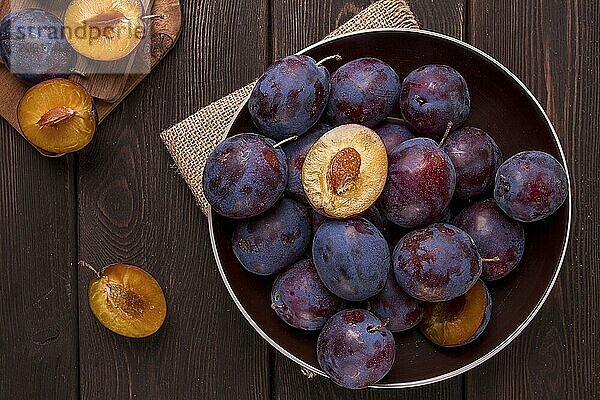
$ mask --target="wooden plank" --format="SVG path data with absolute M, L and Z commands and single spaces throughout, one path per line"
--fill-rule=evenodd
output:
M 231 300 L 219 276 L 211 249 L 206 219 L 195 203 L 192 194 L 174 168 L 158 133 L 205 105 L 254 79 L 267 66 L 267 2 L 252 0 L 220 1 L 185 1 L 183 13 L 186 27 L 175 49 L 105 122 L 91 146 L 82 153 L 79 171 L 80 203 L 80 258 L 100 266 L 117 261 L 124 261 L 140 265 L 153 274 L 164 288 L 168 304 L 168 316 L 165 324 L 157 334 L 147 339 L 133 340 L 117 336 L 100 326 L 87 307 L 86 290 L 89 273 L 79 271 L 81 392 L 84 399 L 203 399 L 225 397 L 235 399 L 265 399 L 269 398 L 268 357 L 267 346 L 246 322 Z
M 76 231 L 73 157 L 51 160 L 42 156 L 30 145 L 5 121 L 0 121 L 0 268 L 2 275 L 0 282 L 0 399 L 79 399 L 77 343 L 78 345 L 76 282 Z
M 600 255 L 598 243 L 600 210 L 598 200 L 600 140 L 595 132 L 600 124 L 599 94 L 597 61 L 600 57 L 598 20 L 600 13 L 598 1 L 561 2 L 546 0 L 529 1 L 471 0 L 469 10 L 469 41 L 498 59 L 517 74 L 534 92 L 548 113 L 556 128 L 567 153 L 574 185 L 574 222 L 570 247 L 557 284 L 541 312 L 521 336 L 505 350 L 482 366 L 467 375 L 466 384 L 467 398 L 504 399 L 593 399 L 600 393 L 599 362 L 597 344 L 599 326 L 597 317 L 600 313 L 600 275 L 594 272 Z
M 373 1 L 349 1 L 337 0 L 326 2 L 317 2 L 309 0 L 274 0 L 272 17 L 273 25 L 273 53 L 276 58 L 292 53 L 317 41 L 370 4 Z M 276 400 L 295 399 L 342 399 L 346 400 L 357 399 L 365 400 L 378 399 L 420 399 L 425 398 L 462 399 L 462 379 L 458 377 L 438 384 L 406 390 L 379 390 L 349 391 L 338 387 L 327 379 L 319 377 L 310 380 L 300 373 L 300 367 L 275 350 L 271 350 L 273 363 L 272 370 L 272 398 Z M 430 1 L 420 0 L 412 0 L 411 7 L 424 28 L 438 31 L 460 37 L 462 31 L 463 1 L 444 1 L 429 9 Z

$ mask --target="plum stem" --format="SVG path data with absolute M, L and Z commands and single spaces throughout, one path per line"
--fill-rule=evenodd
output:
M 497 256 L 493 258 L 482 258 L 482 262 L 499 262 L 500 260 L 501 259 Z
M 293 136 L 288 138 L 287 138 L 281 141 L 273 146 L 275 148 L 277 148 L 281 146 L 286 143 L 297 140 L 300 137 L 298 136 Z
M 281 310 L 286 308 L 286 306 L 284 305 L 277 305 L 273 303 L 272 302 L 271 307 L 274 310 Z
M 390 320 L 388 319 L 385 320 L 385 321 L 376 326 L 374 326 L 367 328 L 367 332 L 372 333 L 379 331 L 380 329 L 385 327 L 389 324 Z
M 426 103 L 426 100 L 421 97 L 422 96 L 416 95 L 414 96 L 415 100 L 420 104 L 418 105 L 422 105 Z
M 161 14 L 151 14 L 143 16 L 140 19 L 144 21 L 146 20 L 153 19 L 164 19 L 165 17 L 165 15 Z
M 332 60 L 341 61 L 343 58 L 338 54 L 337 54 L 325 58 L 316 63 L 317 66 L 321 66 L 322 65 L 326 62 Z
M 70 72 L 72 74 L 77 75 L 84 78 L 87 78 L 87 75 L 83 72 L 76 69 L 71 69 Z
M 387 122 L 397 125 L 405 124 L 405 120 L 401 118 L 393 117 L 388 117 L 384 120 Z
M 80 266 L 78 267 L 85 267 L 89 269 L 94 272 L 95 275 L 99 278 L 101 277 L 100 273 L 92 266 L 88 263 L 84 261 L 79 261 L 78 265 Z
M 445 143 L 448 137 L 453 126 L 453 124 L 451 120 L 450 122 L 448 122 L 446 130 L 439 144 L 440 149 Z

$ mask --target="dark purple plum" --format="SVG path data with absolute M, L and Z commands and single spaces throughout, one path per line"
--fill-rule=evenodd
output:
M 455 167 L 457 177 L 456 184 L 455 197 L 459 199 L 464 200 L 480 197 L 492 189 L 494 184 L 496 172 L 502 161 L 502 154 L 497 144 L 487 133 L 480 129 L 472 127 L 465 127 L 450 133 L 441 147 L 449 156 Z
M 325 133 L 332 129 L 329 125 L 318 123 L 295 141 L 284 144 L 282 148 L 286 155 L 288 170 L 288 182 L 286 191 L 290 196 L 299 201 L 308 202 L 306 195 L 303 188 L 301 176 L 303 164 L 307 154 L 310 149 L 319 138 Z
M 422 301 L 435 302 L 451 300 L 466 293 L 480 277 L 482 270 L 482 261 L 472 238 L 464 231 L 452 225 L 443 223 L 437 223 L 422 229 L 410 232 L 402 238 L 396 246 L 393 253 L 393 266 L 396 279 L 401 288 L 411 296 Z
M 336 384 L 349 389 L 360 389 L 379 382 L 390 370 L 394 364 L 396 351 L 395 341 L 392 333 L 378 318 L 368 311 L 360 309 L 349 309 L 338 312 L 326 323 L 318 338 L 317 345 L 317 356 L 319 364 L 323 370 Z
M 313 242 L 312 253 L 314 262 L 321 279 L 328 289 L 341 298 L 351 301 L 363 301 L 375 295 L 384 287 L 390 266 L 390 250 L 385 238 L 373 224 L 364 218 L 357 217 L 346 220 L 333 220 L 323 223 L 317 231 Z
M 455 169 L 448 155 L 441 150 L 436 142 L 427 138 L 415 138 L 402 143 L 393 150 L 389 157 L 388 176 L 386 184 L 379 201 L 380 210 L 389 221 L 401 227 L 412 228 L 426 225 L 434 221 L 450 203 L 455 189 L 456 179 Z
M 271 275 L 279 272 L 301 259 L 309 247 L 311 238 L 311 228 L 307 209 L 300 203 L 291 199 L 284 198 L 274 207 L 265 213 L 247 220 L 240 221 L 234 230 L 232 238 L 232 250 L 243 267 L 250 272 L 260 275 Z
M 383 141 L 387 151 L 388 157 L 392 150 L 400 144 L 410 139 L 416 138 L 415 136 L 408 128 L 405 123 L 401 122 L 385 122 L 374 128 L 376 133 L 380 136 Z
M 453 68 L 442 65 L 427 65 L 413 71 L 403 80 L 400 96 L 400 109 L 405 120 L 412 131 L 417 134 L 431 137 L 440 138 L 446 131 L 449 123 L 452 123 L 452 129 L 458 129 L 466 120 L 470 111 L 470 97 L 467 85 L 463 77 Z
M 482 278 L 488 281 L 492 281 L 502 278 L 511 272 L 521 261 L 525 248 L 525 232 L 522 224 L 508 217 L 497 205 L 494 199 L 488 199 L 471 205 L 462 211 L 454 220 L 454 224 L 469 234 L 474 241 L 483 260 Z
M 203 174 L 203 190 L 207 200 L 213 209 L 218 213 L 229 218 L 240 219 L 248 218 L 261 214 L 273 206 L 284 192 L 287 181 L 287 167 L 285 155 L 282 149 L 272 147 L 276 144 L 272 140 L 256 134 L 244 133 L 226 139 L 217 145 L 207 159 Z
M 374 58 L 362 58 L 343 65 L 334 73 L 331 79 L 331 93 L 326 114 L 331 123 L 336 126 L 347 124 L 357 124 L 369 127 L 373 127 L 382 122 L 390 113 L 399 96 L 400 82 L 398 75 L 389 65 L 382 61 Z
M 569 192 L 569 187 L 566 169 L 552 155 L 539 151 L 524 151 L 513 156 L 504 162 L 497 171 L 495 184 L 494 197 L 498 205 L 509 217 L 522 222 L 533 222 L 541 220 L 555 213 L 566 200 Z
M 369 300 L 370 311 L 383 321 L 388 321 L 387 327 L 393 332 L 401 332 L 415 327 L 421 320 L 423 313 L 422 303 L 408 295 L 397 283 L 394 273 L 391 270 L 385 285 L 382 291 Z
M 330 91 L 330 75 L 325 67 L 317 65 L 314 59 L 307 56 L 299 55 L 291 55 L 277 61 L 268 68 L 261 77 L 254 88 L 248 101 L 248 108 L 253 121 L 258 128 L 264 135 L 279 141 L 295 136 L 304 134 L 320 119 L 327 105 Z
M 386 229 L 387 222 L 377 207 L 374 205 L 368 209 L 364 212 L 359 215 L 358 216 L 366 219 L 375 225 L 375 226 L 380 232 L 384 232 Z M 324 222 L 334 220 L 333 218 L 324 215 L 313 208 L 309 208 L 309 212 L 313 234 L 315 234 L 319 228 Z
M 311 259 L 306 259 L 298 262 L 280 274 L 274 282 L 271 294 L 272 310 L 285 322 L 291 326 L 299 329 L 312 331 L 321 329 L 328 319 L 343 308 L 345 302 L 330 292 L 321 281 Z
M 11 12 L 0 23 L 0 58 L 15 77 L 31 83 L 38 83 L 45 80 L 56 78 L 65 78 L 72 73 L 77 58 L 75 53 L 64 35 L 64 27 L 62 21 L 52 13 L 41 9 L 29 8 Z

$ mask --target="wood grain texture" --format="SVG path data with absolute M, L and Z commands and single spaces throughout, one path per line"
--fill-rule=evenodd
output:
M 467 399 L 596 399 L 600 393 L 600 375 L 597 345 L 599 329 L 598 318 L 600 311 L 600 276 L 597 271 L 600 248 L 598 244 L 600 211 L 598 200 L 600 141 L 595 133 L 600 124 L 599 93 L 597 82 L 600 78 L 597 62 L 600 51 L 598 47 L 600 10 L 597 1 L 562 2 L 547 0 L 526 1 L 471 0 L 469 10 L 469 40 L 505 64 L 530 87 L 548 113 L 566 150 L 573 184 L 574 208 L 574 222 L 569 250 L 558 281 L 547 302 L 533 322 L 515 342 L 494 358 L 468 374 L 466 381 Z
M 157 68 L 105 122 L 91 146 L 81 153 L 79 168 L 79 214 L 80 228 L 79 245 L 81 258 L 99 267 L 119 260 L 139 265 L 154 275 L 165 290 L 168 306 L 167 322 L 157 334 L 147 339 L 135 340 L 119 337 L 100 326 L 87 307 L 86 291 L 89 274 L 82 270 L 79 277 L 81 386 L 82 399 L 152 399 L 265 399 L 269 398 L 269 374 L 267 346 L 246 322 L 233 304 L 219 276 L 212 253 L 206 221 L 185 184 L 171 165 L 171 161 L 157 133 L 210 102 L 253 79 L 267 66 L 266 25 L 256 21 L 267 21 L 267 2 L 245 1 L 197 1 L 184 3 L 184 17 L 187 26 L 174 51 Z
M 272 370 L 272 400 L 307 399 L 349 400 L 354 399 L 377 400 L 392 399 L 462 399 L 462 378 L 458 377 L 438 384 L 406 390 L 381 390 L 349 391 L 337 386 L 327 379 L 320 377 L 309 379 L 301 373 L 300 367 L 275 350 L 271 348 Z M 339 1 L 317 2 L 309 0 L 274 0 L 272 8 L 273 57 L 277 58 L 292 53 L 317 41 L 369 5 L 373 1 Z M 424 28 L 457 35 L 463 31 L 462 20 L 463 1 L 448 1 L 423 16 L 418 12 L 426 6 L 415 7 L 415 4 L 426 2 L 413 0 L 410 5 Z
M 78 399 L 78 375 L 76 272 L 75 268 L 76 250 L 75 194 L 72 157 L 55 160 L 41 157 L 6 121 L 0 120 L 0 270 L 2 274 L 0 281 L 0 399 Z
M 422 29 L 429 30 L 445 34 L 463 40 L 466 29 L 465 18 L 467 0 L 410 0 L 409 3 L 411 8 L 416 16 L 420 26 Z

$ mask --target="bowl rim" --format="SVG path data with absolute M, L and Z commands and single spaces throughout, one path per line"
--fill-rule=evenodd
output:
M 439 33 L 421 29 L 399 28 L 380 28 L 376 29 L 368 29 L 329 37 L 305 48 L 295 54 L 303 54 L 321 45 L 335 40 L 364 34 L 382 32 L 409 32 L 413 34 L 420 34 L 448 41 L 478 54 L 502 70 L 523 89 L 537 107 L 544 117 L 559 151 L 561 161 L 567 175 L 568 189 L 568 203 L 567 227 L 560 257 L 554 273 L 541 298 L 524 321 L 507 337 L 488 353 L 472 362 L 447 373 L 426 379 L 407 382 L 380 384 L 371 385 L 370 388 L 388 389 L 409 388 L 440 382 L 457 376 L 468 371 L 490 359 L 510 344 L 530 323 L 538 313 L 549 296 L 556 282 L 564 261 L 569 242 L 572 222 L 572 189 L 570 175 L 567 162 L 562 145 L 554 127 L 547 114 L 535 96 L 519 78 L 500 62 L 481 50 L 461 40 Z M 308 364 L 290 353 L 266 334 L 247 312 L 237 297 L 229 282 L 220 259 L 214 233 L 212 208 L 209 207 L 208 216 L 208 223 L 212 248 L 221 277 L 229 293 L 239 310 L 254 329 L 259 333 L 261 337 L 282 354 L 296 363 L 302 368 L 325 377 L 329 378 L 323 371 Z M 248 95 L 233 117 L 221 141 L 226 138 L 240 113 L 246 105 L 250 95 Z

